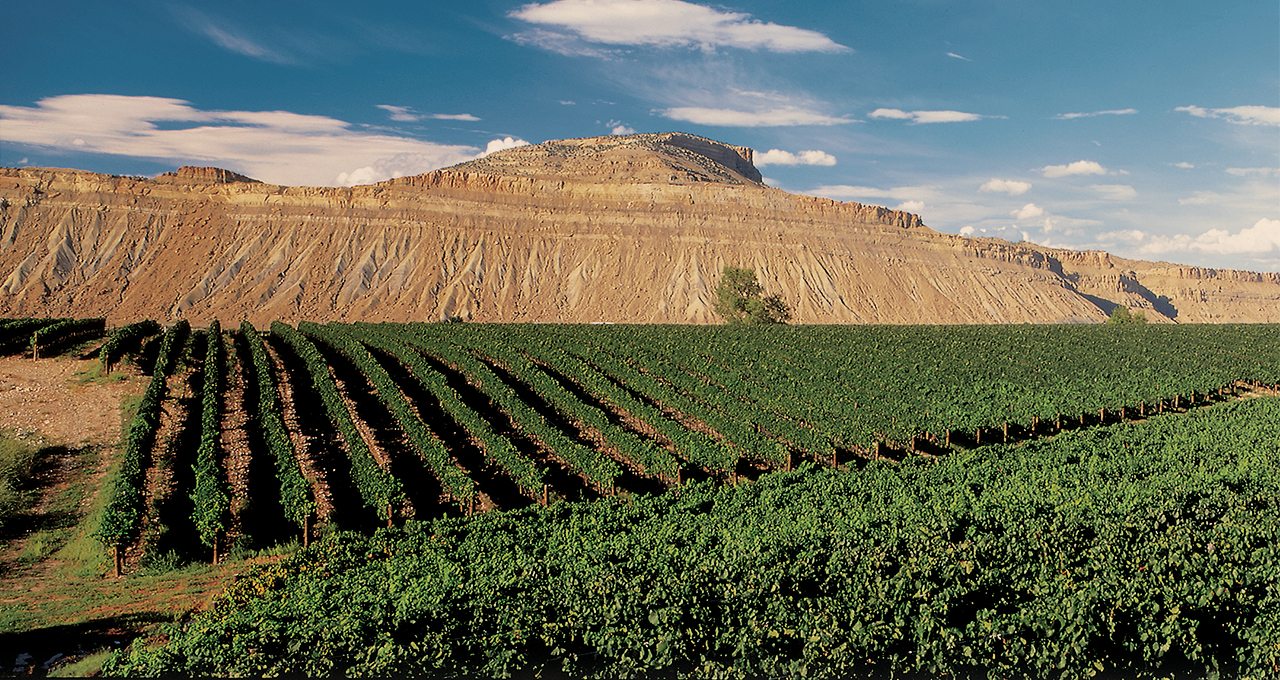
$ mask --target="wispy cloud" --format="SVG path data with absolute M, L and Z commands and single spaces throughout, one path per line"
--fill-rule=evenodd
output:
M 1024 181 L 1004 179 L 992 178 L 981 185 L 978 190 L 984 193 L 1005 193 L 1011 196 L 1018 196 L 1024 194 L 1032 188 L 1032 184 Z
M 954 52 L 945 52 L 945 56 L 957 60 L 968 62 L 972 62 L 973 60 L 969 58 Z
M 669 119 L 709 126 L 736 127 L 826 126 L 846 124 L 856 121 L 844 117 L 832 116 L 808 109 L 792 106 L 784 106 L 746 110 L 695 106 L 665 108 L 658 113 Z
M 202 110 L 183 100 L 170 98 L 97 94 L 60 96 L 41 99 L 32 107 L 0 105 L 0 141 L 67 151 L 95 153 L 162 160 L 180 164 L 194 163 L 219 165 L 269 182 L 288 184 L 333 185 L 364 183 L 423 172 L 473 159 L 481 150 L 470 146 L 444 144 L 408 137 L 359 131 L 347 122 L 329 117 L 281 111 Z
M 1271 176 L 1280 176 L 1280 168 L 1272 167 L 1229 167 L 1224 171 L 1230 175 L 1239 177 L 1260 176 L 1264 177 Z
M 913 124 L 928 124 L 970 122 L 991 118 L 1003 118 L 1003 116 L 992 116 L 973 113 L 949 110 L 927 110 L 907 111 L 890 108 L 878 108 L 869 113 L 868 118 L 884 120 L 900 120 L 907 121 Z
M 818 31 L 757 20 L 747 13 L 728 11 L 679 0 L 555 0 L 545 3 L 530 3 L 510 12 L 510 17 L 538 27 L 509 36 L 515 41 L 570 56 L 609 56 L 608 52 L 590 46 L 681 48 L 694 48 L 708 51 L 720 48 L 731 48 L 777 52 L 840 52 L 849 50 Z
M 1183 170 L 1187 170 L 1194 169 L 1196 166 L 1190 162 L 1182 161 L 1181 162 L 1171 163 L 1172 167 Z
M 1104 116 L 1120 116 L 1137 114 L 1139 110 L 1132 108 L 1124 108 L 1122 109 L 1114 109 L 1089 112 L 1074 112 L 1057 114 L 1054 118 L 1060 120 L 1071 120 L 1085 118 L 1090 118 Z
M 1095 161 L 1085 160 L 1079 160 L 1067 164 L 1046 166 L 1040 170 L 1045 178 L 1056 178 L 1072 176 L 1099 175 L 1104 175 L 1109 172 L 1100 164 Z
M 216 19 L 194 8 L 184 7 L 174 10 L 176 18 L 188 29 L 204 37 L 225 50 L 251 58 L 277 64 L 291 65 L 298 62 L 293 55 L 268 47 L 252 37 L 246 31 L 224 20 Z
M 386 104 L 379 104 L 375 107 L 388 112 L 389 119 L 398 122 L 418 122 L 426 119 L 472 122 L 480 121 L 480 118 L 469 113 L 450 114 L 446 113 L 418 113 L 412 107 Z
M 1119 184 L 1094 184 L 1089 187 L 1105 200 L 1118 201 L 1132 200 L 1137 196 L 1137 192 L 1135 188 L 1129 185 Z
M 1222 119 L 1234 124 L 1247 125 L 1280 126 L 1280 107 L 1273 107 L 1257 105 L 1249 105 L 1224 108 L 1208 108 L 1192 105 L 1175 107 L 1175 111 L 1184 112 L 1196 117 Z
M 771 149 L 754 155 L 754 164 L 758 167 L 764 167 L 772 165 L 793 166 L 803 165 L 808 166 L 833 166 L 837 164 L 836 157 L 824 151 L 818 150 L 806 150 L 795 152 L 777 149 Z

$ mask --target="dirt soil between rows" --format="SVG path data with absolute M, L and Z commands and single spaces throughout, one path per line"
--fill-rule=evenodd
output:
M 111 446 L 120 441 L 121 431 L 120 404 L 127 395 L 139 393 L 143 388 L 141 376 L 130 375 L 126 380 L 87 381 L 82 378 L 98 367 L 97 360 L 81 360 L 62 357 L 36 360 L 21 356 L 0 357 L 0 429 L 9 430 L 23 440 L 39 436 L 49 443 L 75 448 L 88 445 Z

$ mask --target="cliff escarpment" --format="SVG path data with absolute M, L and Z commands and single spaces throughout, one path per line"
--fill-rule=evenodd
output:
M 723 265 L 753 267 L 766 290 L 782 294 L 801 323 L 991 323 L 1100 321 L 1114 304 L 1143 308 L 1157 321 L 1280 321 L 1280 276 L 1184 267 L 936 233 L 909 212 L 790 194 L 762 185 L 749 150 L 679 133 L 569 140 L 513 149 L 445 170 L 353 188 L 280 187 L 212 168 L 186 168 L 151 180 L 54 169 L 0 169 L 0 315 L 102 315 L 115 322 L 146 317 L 267 321 L 325 320 L 416 321 L 454 317 L 482 321 L 714 323 L 714 289 Z

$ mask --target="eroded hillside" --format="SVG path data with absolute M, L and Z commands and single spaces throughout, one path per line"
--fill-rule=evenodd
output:
M 1280 275 L 1184 267 L 939 234 L 913 214 L 792 194 L 761 185 L 749 150 L 679 133 L 569 140 L 513 149 L 453 168 L 354 188 L 280 187 L 212 168 L 187 168 L 152 179 L 117 177 L 72 170 L 0 169 L 0 315 L 104 315 L 114 322 L 146 317 L 238 320 L 434 320 L 454 316 L 479 321 L 642 322 L 702 323 L 716 321 L 711 307 L 719 271 L 725 264 L 754 267 L 767 291 L 781 293 L 802 323 L 970 323 L 1099 321 L 1115 303 L 1144 308 L 1150 318 L 1183 322 L 1280 321 Z

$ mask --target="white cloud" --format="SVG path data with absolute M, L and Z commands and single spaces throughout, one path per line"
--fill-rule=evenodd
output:
M 972 59 L 966 57 L 957 53 L 953 52 L 945 52 L 946 56 L 950 58 L 967 62 L 972 62 Z
M 1210 229 L 1196 236 L 1180 235 L 1164 235 L 1152 239 L 1141 247 L 1142 252 L 1152 254 L 1179 253 L 1198 253 L 1220 255 L 1241 255 L 1261 258 L 1280 254 L 1280 219 L 1262 218 L 1252 226 L 1233 233 L 1223 229 Z
M 388 112 L 390 120 L 398 122 L 416 122 L 426 119 L 474 122 L 480 121 L 480 118 L 468 113 L 451 114 L 441 113 L 422 114 L 415 111 L 410 107 L 386 104 L 379 104 L 375 107 Z
M 1090 175 L 1103 175 L 1107 174 L 1107 170 L 1101 165 L 1094 161 L 1080 160 L 1063 165 L 1053 165 L 1042 168 L 1042 174 L 1048 178 L 1056 178 L 1069 176 Z
M 27 157 L 23 157 L 18 161 L 18 165 L 20 166 L 24 166 L 29 164 L 29 158 Z
M 771 165 L 778 165 L 793 166 L 798 165 L 821 166 L 834 166 L 838 162 L 835 156 L 820 150 L 806 150 L 794 152 L 776 149 L 771 149 L 754 155 L 754 164 L 758 167 L 763 167 Z
M 1183 197 L 1178 199 L 1179 205 L 1187 205 L 1196 206 L 1217 204 L 1223 201 L 1225 197 L 1217 192 L 1209 191 L 1196 191 L 1189 196 Z
M 1019 209 L 1012 212 L 1011 215 L 1016 219 L 1020 221 L 1028 220 L 1043 216 L 1045 212 L 1042 208 L 1032 203 L 1028 203 Z
M 576 105 L 576 101 L 570 100 L 559 100 L 558 103 L 563 106 L 572 106 Z
M 422 116 L 413 112 L 410 107 L 386 104 L 379 104 L 375 107 L 388 112 L 388 116 L 392 121 L 403 122 L 414 122 L 422 120 Z
M 1189 162 L 1183 161 L 1170 164 L 1175 168 L 1185 170 L 1193 169 L 1197 166 Z
M 1230 175 L 1239 177 L 1258 176 L 1280 176 L 1280 168 L 1264 167 L 1246 167 L 1244 168 L 1230 167 L 1224 171 Z
M 508 136 L 508 137 L 491 140 L 486 146 L 485 150 L 482 155 L 486 155 L 505 150 L 529 145 L 530 143 L 525 140 Z
M 374 181 L 400 175 L 415 174 L 469 160 L 480 150 L 474 147 L 442 144 L 408 137 L 364 132 L 334 118 L 281 111 L 222 111 L 197 109 L 187 101 L 171 98 L 98 94 L 94 95 L 66 95 L 42 99 L 32 107 L 0 105 L 0 141 L 50 148 L 162 160 L 182 164 L 218 165 L 272 183 L 322 185 L 349 184 L 356 175 Z
M 979 188 L 979 191 L 985 193 L 1005 193 L 1011 196 L 1018 196 L 1027 193 L 1032 187 L 1031 183 L 1023 181 L 993 178 L 983 183 Z
M 831 116 L 795 106 L 787 106 L 749 110 L 728 109 L 707 107 L 687 106 L 670 108 L 660 111 L 661 115 L 669 119 L 711 126 L 738 127 L 805 126 L 827 126 L 855 122 L 848 118 Z
M 1123 109 L 1115 109 L 1090 112 L 1075 112 L 1058 114 L 1053 118 L 1061 120 L 1068 120 L 1106 116 L 1134 115 L 1139 112 L 1133 108 L 1125 108 Z
M 889 108 L 879 108 L 872 111 L 867 117 L 874 119 L 906 120 L 914 124 L 931 124 L 944 123 L 971 122 L 989 118 L 998 118 L 1002 116 L 989 116 L 966 112 L 947 110 L 929 110 L 907 111 Z
M 901 203 L 893 208 L 896 210 L 918 214 L 925 209 L 925 203 L 922 201 L 913 200 L 911 201 L 906 201 Z
M 852 185 L 823 185 L 803 192 L 804 194 L 821 196 L 838 200 L 856 200 L 865 201 L 869 199 L 889 199 L 903 202 L 912 201 L 923 202 L 938 195 L 936 188 L 925 186 L 903 186 L 886 188 Z
M 972 236 L 976 231 L 974 227 L 970 225 L 966 225 L 961 227 L 959 231 L 959 235 L 968 237 Z
M 477 122 L 482 119 L 470 113 L 447 114 L 449 113 L 434 113 L 426 115 L 428 118 L 436 120 L 465 121 L 463 122 Z
M 618 120 L 611 120 L 607 122 L 606 126 L 611 128 L 610 135 L 626 135 L 635 134 L 636 130 L 633 128 Z
M 527 4 L 509 13 L 511 17 L 540 27 L 511 36 L 516 41 L 561 53 L 582 56 L 603 56 L 600 52 L 590 53 L 591 48 L 579 49 L 579 43 L 615 46 L 678 47 L 711 50 L 724 47 L 777 52 L 839 52 L 849 50 L 820 32 L 756 20 L 750 14 L 721 10 L 680 0 L 554 0 L 550 2 Z
M 1103 198 L 1107 200 L 1118 201 L 1131 200 L 1137 196 L 1136 190 L 1131 185 L 1117 184 L 1093 184 L 1090 188 L 1096 192 Z
M 1274 107 L 1255 105 L 1238 106 L 1227 108 L 1206 108 L 1192 105 L 1175 107 L 1175 111 L 1184 112 L 1196 117 L 1221 119 L 1235 124 L 1250 125 L 1280 126 L 1280 107 Z

